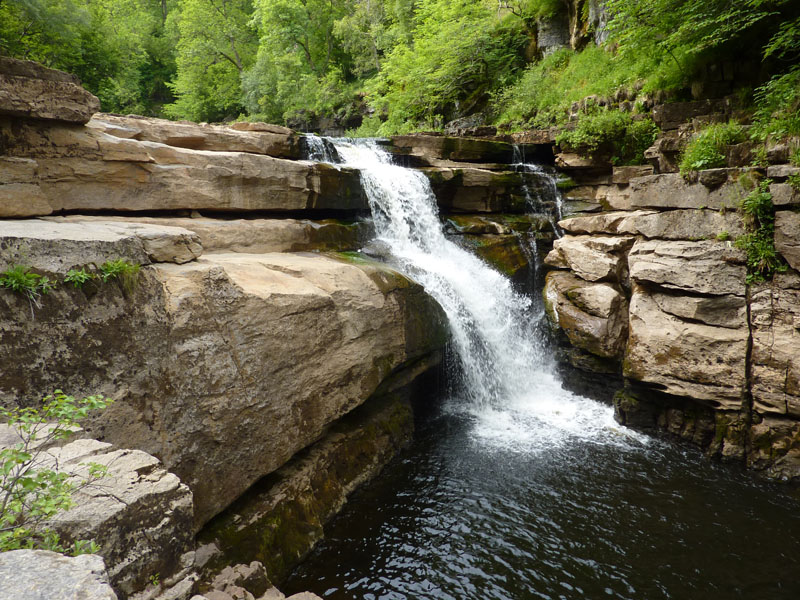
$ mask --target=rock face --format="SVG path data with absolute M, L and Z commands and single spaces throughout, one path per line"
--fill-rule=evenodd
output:
M 99 100 L 81 87 L 78 79 L 72 75 L 46 68 L 34 62 L 0 56 L 0 114 L 15 117 L 23 117 L 85 124 L 100 107 Z
M 207 567 L 213 571 L 222 565 L 257 560 L 263 563 L 270 581 L 280 583 L 322 538 L 326 522 L 340 510 L 350 493 L 359 485 L 377 474 L 398 449 L 410 441 L 413 430 L 413 420 L 410 406 L 402 395 L 391 395 L 373 399 L 341 421 L 322 439 L 301 456 L 295 458 L 275 473 L 257 484 L 229 509 L 212 521 L 200 536 L 200 544 L 210 544 L 219 552 Z
M 95 555 L 83 555 L 73 558 L 42 550 L 16 550 L 10 552 L 0 553 L 0 600 L 117 600 L 117 596 L 109 585 L 102 557 Z
M 509 143 L 484 139 L 460 138 L 417 134 L 419 135 L 393 136 L 390 151 L 396 154 L 417 158 L 430 165 L 432 159 L 471 162 L 496 163 L 511 163 L 514 149 Z
M 18 317 L 1 321 L 3 364 L 28 364 L 29 369 L 4 370 L 0 379 L 0 393 L 5 403 L 38 396 L 41 390 L 63 387 L 76 393 L 100 391 L 119 399 L 90 430 L 113 442 L 143 450 L 157 456 L 191 488 L 195 496 L 195 523 L 198 527 L 231 502 L 259 478 L 283 465 L 294 453 L 316 440 L 326 426 L 368 398 L 388 374 L 429 354 L 445 342 L 445 322 L 439 307 L 417 285 L 383 266 L 358 258 L 344 259 L 284 254 L 215 254 L 182 265 L 163 263 L 143 269 L 133 292 L 111 284 L 99 284 L 85 290 L 62 286 L 44 298 L 42 307 L 31 321 L 27 301 L 8 292 L 0 294 L 1 310 Z M 223 443 L 239 439 L 252 440 L 246 444 Z
M 627 276 L 627 267 L 625 259 L 625 251 L 635 242 L 633 237 L 587 236 L 566 236 L 554 241 L 553 249 L 544 262 L 551 266 L 571 269 L 580 277 L 587 281 L 623 281 Z

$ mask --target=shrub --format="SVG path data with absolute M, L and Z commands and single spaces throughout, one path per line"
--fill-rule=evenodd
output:
M 754 92 L 755 111 L 751 133 L 751 137 L 758 140 L 765 141 L 768 137 L 779 138 L 791 136 L 800 136 L 800 67 L 796 67 L 787 73 L 773 78 Z
M 736 247 L 745 250 L 748 270 L 747 283 L 753 283 L 771 279 L 775 272 L 785 271 L 787 267 L 775 250 L 774 241 L 774 208 L 769 188 L 770 180 L 764 180 L 743 199 L 741 206 L 748 233 L 738 238 L 735 242 Z
M 610 155 L 613 164 L 641 164 L 644 160 L 644 151 L 653 143 L 658 132 L 657 126 L 648 117 L 635 122 L 630 114 L 614 110 L 592 112 L 580 118 L 575 129 L 562 131 L 555 140 L 560 144 L 567 144 L 589 154 L 601 153 Z
M 41 408 L 0 409 L 0 416 L 18 433 L 20 441 L 13 447 L 0 450 L 0 552 L 31 547 L 76 555 L 87 552 L 96 552 L 98 548 L 94 542 L 83 540 L 75 541 L 71 547 L 63 546 L 58 535 L 47 527 L 47 520 L 72 506 L 72 494 L 75 490 L 95 482 L 106 474 L 106 467 L 93 463 L 88 464 L 88 475 L 76 483 L 68 475 L 41 466 L 44 453 L 51 443 L 69 438 L 90 411 L 103 409 L 112 401 L 100 396 L 91 396 L 78 400 L 58 390 L 44 399 Z
M 745 137 L 744 129 L 735 120 L 727 123 L 712 124 L 694 136 L 685 149 L 681 159 L 680 172 L 685 175 L 690 172 L 726 166 L 725 147 L 734 144 L 744 141 Z

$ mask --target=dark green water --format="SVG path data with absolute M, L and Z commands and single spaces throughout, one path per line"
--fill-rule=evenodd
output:
M 533 599 L 542 598 L 709 599 L 800 600 L 800 504 L 789 488 L 760 481 L 734 467 L 710 463 L 696 452 L 658 441 L 572 439 L 545 449 L 528 449 L 475 436 L 475 417 L 440 414 L 419 425 L 416 444 L 386 468 L 380 477 L 353 496 L 339 517 L 325 529 L 327 538 L 281 588 L 287 594 L 307 590 L 332 599 Z

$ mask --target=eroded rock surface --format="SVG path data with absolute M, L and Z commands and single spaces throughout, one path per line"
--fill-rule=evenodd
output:
M 70 557 L 43 550 L 17 550 L 8 552 L 0 553 L 0 600 L 117 600 L 117 596 L 109 584 L 103 560 L 100 556 L 88 554 L 75 557 Z
M 625 259 L 626 250 L 634 243 L 634 237 L 590 236 L 564 236 L 554 242 L 553 249 L 544 262 L 548 265 L 563 268 L 570 268 L 573 272 L 586 281 L 599 281 L 603 280 L 622 281 L 627 278 L 627 263 Z

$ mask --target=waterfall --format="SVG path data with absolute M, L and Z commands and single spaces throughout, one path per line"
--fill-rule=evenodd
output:
M 376 247 L 385 248 L 384 258 L 395 267 L 423 285 L 427 292 L 439 302 L 448 317 L 460 380 L 450 405 L 452 410 L 471 414 L 475 420 L 475 432 L 479 438 L 509 446 L 549 446 L 574 436 L 585 438 L 618 436 L 620 428 L 614 423 L 611 408 L 565 391 L 555 374 L 552 362 L 535 326 L 531 299 L 516 292 L 508 279 L 474 255 L 447 239 L 438 216 L 438 208 L 428 180 L 421 172 L 392 164 L 390 155 L 371 140 L 334 140 L 336 152 L 345 165 L 360 170 L 363 187 L 369 200 L 376 232 Z
M 529 211 L 538 213 L 544 212 L 547 216 L 555 235 L 560 238 L 563 234 L 556 222 L 563 220 L 563 202 L 561 194 L 556 183 L 555 170 L 551 167 L 547 168 L 537 164 L 528 163 L 525 159 L 524 148 L 518 145 L 514 145 L 513 150 L 512 167 L 516 172 L 534 177 L 536 181 L 540 183 L 540 187 L 536 190 L 532 190 L 527 177 L 523 177 L 523 191 Z M 553 218 L 553 210 L 549 210 L 550 206 L 555 210 L 556 218 Z

